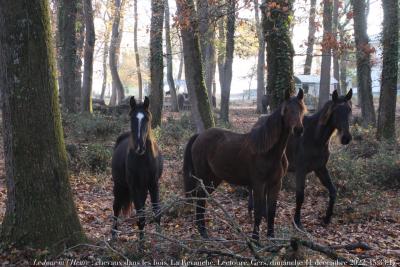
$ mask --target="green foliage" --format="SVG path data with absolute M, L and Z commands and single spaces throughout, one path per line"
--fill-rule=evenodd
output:
M 96 143 L 88 145 L 84 152 L 83 158 L 82 159 L 82 163 L 85 167 L 93 172 L 104 172 L 110 164 L 112 155 L 111 150 L 111 149 L 106 147 L 101 144 Z

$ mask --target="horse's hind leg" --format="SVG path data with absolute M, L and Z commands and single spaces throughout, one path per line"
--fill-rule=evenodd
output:
M 197 192 L 196 197 L 200 199 L 197 200 L 196 211 L 196 222 L 200 235 L 204 238 L 208 238 L 208 236 L 207 229 L 206 229 L 204 216 L 205 212 L 206 200 L 205 201 L 206 193 L 201 188 L 197 190 Z
M 305 172 L 297 170 L 296 173 L 296 207 L 294 219 L 295 224 L 301 229 L 303 229 L 303 227 L 301 221 L 301 210 L 304 200 L 305 180 L 306 176 Z
M 251 220 L 252 216 L 252 212 L 254 208 L 254 205 L 253 192 L 251 187 L 248 187 L 249 196 L 248 201 L 248 214 Z
M 273 237 L 274 235 L 274 223 L 276 212 L 277 201 L 279 194 L 281 186 L 281 185 L 282 184 L 278 183 L 276 184 L 270 188 L 268 188 L 267 197 L 267 219 L 268 225 L 267 236 L 269 237 Z
M 113 224 L 111 232 L 113 240 L 115 238 L 117 233 L 118 227 L 118 218 L 123 207 L 129 207 L 130 200 L 129 197 L 129 190 L 121 186 L 115 185 L 114 186 L 113 192 L 114 194 L 113 210 L 114 214 L 113 219 Z
M 253 190 L 254 204 L 254 226 L 253 230 L 252 237 L 254 240 L 259 241 L 259 230 L 262 218 L 263 211 L 265 208 L 266 203 L 265 202 L 265 194 L 264 185 L 257 185 L 259 186 L 254 186 Z
M 325 165 L 324 167 L 315 171 L 316 174 L 320 180 L 323 185 L 328 189 L 329 193 L 329 203 L 327 208 L 326 215 L 323 221 L 325 224 L 329 224 L 331 220 L 331 217 L 333 213 L 333 209 L 336 198 L 336 195 L 337 191 L 331 180 L 329 173 Z

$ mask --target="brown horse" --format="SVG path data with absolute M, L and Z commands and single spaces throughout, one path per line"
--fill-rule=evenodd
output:
M 245 134 L 240 134 L 217 128 L 211 128 L 198 135 L 192 136 L 185 149 L 184 162 L 184 184 L 187 195 L 193 194 L 198 198 L 196 209 L 196 220 L 199 231 L 202 237 L 207 238 L 207 232 L 204 219 L 206 192 L 197 186 L 200 179 L 210 195 L 223 180 L 232 184 L 249 186 L 254 190 L 255 206 L 255 220 L 252 238 L 259 241 L 259 227 L 267 195 L 268 219 L 268 236 L 273 236 L 274 230 L 274 220 L 278 195 L 281 187 L 281 179 L 286 173 L 288 164 L 284 152 L 289 135 L 293 132 L 298 135 L 302 135 L 303 129 L 302 121 L 305 110 L 303 99 L 303 91 L 299 91 L 297 97 L 287 97 L 280 107 L 260 126 Z
M 325 225 L 330 222 L 336 197 L 336 189 L 330 177 L 329 172 L 326 166 L 330 155 L 329 146 L 329 141 L 336 129 L 339 134 L 340 141 L 343 145 L 347 145 L 353 139 L 349 130 L 349 124 L 352 108 L 351 97 L 352 99 L 352 89 L 344 96 L 339 96 L 336 90 L 332 93 L 332 99 L 326 103 L 320 111 L 310 116 L 305 116 L 303 121 L 304 127 L 304 134 L 300 137 L 290 136 L 286 150 L 286 155 L 289 162 L 289 172 L 295 172 L 296 176 L 296 210 L 294 220 L 298 227 L 303 228 L 300 218 L 301 216 L 301 207 L 304 201 L 305 178 L 308 173 L 314 172 L 324 186 L 329 192 L 329 202 L 324 219 Z M 253 207 L 252 193 L 249 193 L 249 214 Z M 255 126 L 262 125 L 266 119 L 261 117 Z

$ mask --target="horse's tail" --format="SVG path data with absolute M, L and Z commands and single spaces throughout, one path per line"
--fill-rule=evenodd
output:
M 187 197 L 189 197 L 192 190 L 193 191 L 196 187 L 196 183 L 197 185 L 196 179 L 192 176 L 195 175 L 194 170 L 192 156 L 191 150 L 194 142 L 198 136 L 198 134 L 194 134 L 189 140 L 186 146 L 184 154 L 183 170 L 184 180 L 184 189 Z

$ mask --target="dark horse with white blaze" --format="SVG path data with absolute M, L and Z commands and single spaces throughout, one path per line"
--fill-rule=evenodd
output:
M 130 114 L 130 119 L 131 131 L 123 134 L 119 136 L 116 142 L 112 159 L 112 175 L 114 183 L 113 194 L 114 192 L 114 201 L 113 205 L 114 215 L 114 222 L 112 232 L 113 237 L 115 237 L 118 223 L 118 217 L 121 211 L 128 213 L 131 209 L 132 200 L 138 215 L 138 225 L 140 232 L 140 239 L 143 239 L 143 231 L 145 223 L 144 210 L 145 202 L 149 190 L 156 223 L 160 224 L 159 187 L 158 181 L 162 173 L 163 163 L 162 157 L 157 145 L 153 139 L 151 128 L 151 121 L 152 117 L 149 108 L 149 100 L 146 96 L 143 103 L 136 103 L 135 97 L 131 97 L 130 102 L 131 109 Z
M 339 97 L 336 89 L 332 95 L 332 99 L 326 103 L 320 111 L 310 116 L 305 116 L 303 120 L 304 130 L 304 134 L 300 137 L 292 135 L 290 136 L 286 150 L 286 155 L 289 162 L 289 172 L 295 172 L 296 176 L 296 208 L 294 220 L 297 226 L 303 228 L 300 217 L 301 213 L 301 207 L 304 201 L 305 178 L 307 174 L 313 171 L 329 192 L 329 202 L 324 220 L 324 224 L 329 224 L 331 218 L 336 197 L 336 189 L 332 182 L 326 166 L 330 155 L 329 146 L 330 139 L 336 129 L 338 131 L 341 144 L 346 145 L 353 139 L 349 130 L 349 124 L 352 108 L 351 97 L 352 99 L 352 89 L 344 96 Z M 250 192 L 249 199 L 249 213 L 253 208 L 253 202 L 252 195 Z M 268 119 L 261 117 L 255 125 L 261 125 Z
M 290 98 L 288 94 L 286 99 L 276 111 L 270 115 L 264 123 L 247 134 L 239 134 L 227 130 L 216 128 L 209 129 L 200 134 L 191 137 L 186 147 L 184 157 L 184 187 L 188 196 L 193 195 L 198 198 L 196 209 L 196 220 L 199 231 L 202 237 L 207 238 L 207 233 L 204 218 L 206 192 L 198 184 L 200 179 L 203 183 L 210 195 L 223 180 L 232 184 L 249 186 L 254 190 L 255 206 L 255 220 L 252 238 L 259 241 L 259 227 L 262 216 L 262 210 L 265 206 L 266 196 L 268 207 L 268 236 L 274 236 L 274 220 L 278 195 L 281 187 L 281 179 L 286 173 L 288 164 L 284 152 L 289 136 L 292 132 L 300 136 L 303 131 L 302 121 L 305 110 L 303 99 L 303 91 L 300 91 L 296 97 Z

